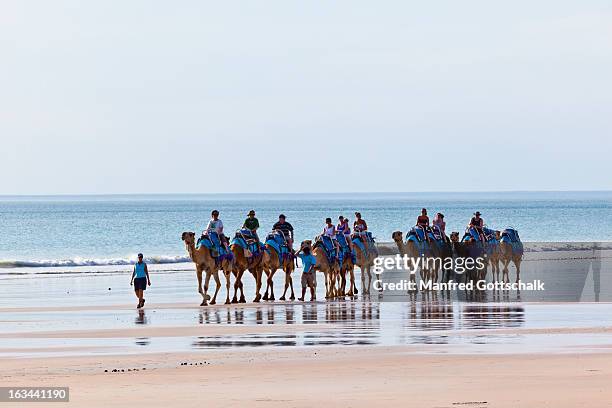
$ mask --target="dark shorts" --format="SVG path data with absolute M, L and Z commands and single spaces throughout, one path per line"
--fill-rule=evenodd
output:
M 309 288 L 313 287 L 314 289 L 316 286 L 315 272 L 303 272 L 301 276 L 301 282 L 302 288 Z
M 134 281 L 134 289 L 137 290 L 146 290 L 147 282 L 146 276 L 142 278 L 135 278 Z

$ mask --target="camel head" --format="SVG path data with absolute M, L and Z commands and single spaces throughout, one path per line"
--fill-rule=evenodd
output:
M 450 237 L 451 242 L 459 242 L 459 233 L 457 232 L 451 232 Z
M 182 235 L 182 240 L 186 243 L 184 244 L 188 246 L 192 245 L 195 245 L 195 233 L 193 232 L 183 232 Z
M 392 238 L 396 243 L 398 242 L 402 242 L 403 238 L 403 233 L 400 231 L 396 231 L 392 233 Z

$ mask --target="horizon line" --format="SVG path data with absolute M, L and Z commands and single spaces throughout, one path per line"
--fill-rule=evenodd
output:
M 157 192 L 121 193 L 66 193 L 48 194 L 44 193 L 26 194 L 0 194 L 0 198 L 35 197 L 33 198 L 52 197 L 104 197 L 115 196 L 119 197 L 124 196 L 197 196 L 250 195 L 254 196 L 259 195 L 356 195 L 389 194 L 393 195 L 406 194 L 467 194 L 474 193 L 481 194 L 502 193 L 506 194 L 511 193 L 607 193 L 612 192 L 612 189 L 607 190 L 602 189 L 598 190 L 459 190 L 437 191 L 375 191 L 367 192 L 363 191 L 331 192 L 314 191 L 308 192 L 173 192 L 169 193 Z

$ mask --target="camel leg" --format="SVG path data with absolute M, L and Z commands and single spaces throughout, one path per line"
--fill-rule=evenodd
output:
M 347 274 L 348 271 L 347 268 L 343 268 L 341 271 L 340 277 L 341 279 L 340 294 L 338 294 L 342 297 L 346 296 Z
M 266 301 L 269 299 L 268 294 L 268 292 L 270 288 L 270 276 L 271 272 L 267 270 L 266 269 L 265 273 L 267 277 L 266 282 L 266 289 L 264 294 L 262 298 L 262 300 Z
M 231 272 L 226 272 L 224 271 L 226 282 L 226 299 L 225 304 L 230 304 L 230 286 Z
M 336 294 L 336 286 L 337 274 L 338 274 L 336 270 L 332 269 L 329 274 L 330 280 L 330 298 L 335 298 Z
M 505 259 L 502 263 L 503 263 L 502 279 L 504 283 L 508 283 L 509 281 L 509 272 L 508 268 L 509 262 L 508 263 Z
M 246 303 L 246 300 L 244 294 L 244 285 L 241 281 L 240 286 L 240 296 L 239 303 Z
M 210 278 L 212 273 L 211 272 L 207 270 L 206 273 L 204 285 L 204 298 L 206 299 L 208 298 L 207 293 L 209 285 Z M 203 304 L 204 306 L 207 304 Z
M 362 285 L 362 289 L 363 295 L 368 295 L 368 289 L 369 289 L 366 283 L 366 266 L 364 265 L 360 265 L 360 272 Z
M 256 284 L 256 294 L 254 299 L 253 302 L 259 302 L 261 298 L 262 297 L 260 293 L 262 284 L 262 271 L 256 270 L 253 274 L 255 278 Z
M 201 267 L 197 266 L 196 265 L 196 270 L 198 285 L 198 291 L 201 295 L 203 299 L 203 300 L 200 306 L 205 306 L 207 305 L 206 298 L 205 294 L 202 288 L 202 271 Z
M 521 258 L 514 258 L 513 261 L 517 270 L 516 283 L 518 283 L 520 279 L 520 272 Z
M 350 279 L 350 284 L 349 291 L 347 295 L 352 297 L 356 293 L 355 290 L 355 282 L 354 267 L 353 267 L 348 270 Z
M 275 300 L 273 282 L 273 276 L 275 272 L 272 272 L 268 278 L 267 283 L 270 287 L 270 292 L 271 292 L 269 300 L 272 301 L 274 301 Z
M 285 272 L 285 279 L 284 290 L 282 295 L 279 299 L 279 300 L 284 301 L 286 300 L 286 293 L 288 289 L 289 285 L 290 272 Z
M 368 280 L 367 293 L 368 295 L 370 294 L 371 282 L 372 280 L 371 267 L 369 263 L 366 267 L 367 274 Z
M 212 299 L 210 303 L 212 305 L 216 304 L 216 298 L 218 294 L 219 290 L 220 292 L 221 283 L 218 270 L 215 270 L 212 275 L 215 281 L 216 287 L 215 292 Z
M 295 300 L 295 296 L 294 291 L 293 282 L 292 278 L 291 273 L 288 273 L 288 278 L 291 291 L 290 300 Z
M 240 289 L 242 293 L 242 283 L 241 281 L 244 271 L 238 271 L 236 274 L 236 280 L 234 284 L 234 295 L 232 301 L 232 303 L 238 303 L 238 298 L 237 294 L 239 289 Z

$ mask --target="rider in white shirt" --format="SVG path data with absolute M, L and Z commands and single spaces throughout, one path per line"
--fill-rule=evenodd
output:
M 205 233 L 212 231 L 217 233 L 222 244 L 227 247 L 227 240 L 223 233 L 223 222 L 219 218 L 219 210 L 213 210 L 211 214 L 211 221 L 210 219 L 206 228 Z

